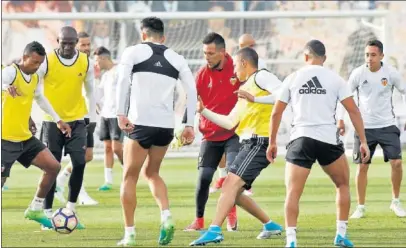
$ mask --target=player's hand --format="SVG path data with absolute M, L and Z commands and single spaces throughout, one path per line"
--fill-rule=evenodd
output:
M 71 134 L 72 130 L 69 124 L 66 123 L 61 120 L 57 122 L 57 126 L 66 137 L 71 137 Z
M 194 128 L 190 126 L 186 126 L 183 131 L 181 135 L 181 141 L 183 145 L 188 145 L 192 144 L 195 138 Z
M 198 113 L 201 113 L 205 108 L 201 99 L 200 96 L 198 98 L 196 110 Z
M 268 146 L 266 154 L 268 161 L 271 161 L 269 162 L 274 163 L 275 160 L 277 155 L 277 144 L 275 143 L 270 143 Z
M 135 125 L 131 123 L 127 117 L 123 115 L 119 115 L 117 118 L 118 120 L 118 124 L 120 128 L 121 129 L 126 132 L 130 132 L 134 130 Z
M 370 152 L 369 147 L 367 143 L 361 143 L 360 147 L 361 159 L 362 163 L 365 164 L 369 161 L 370 157 Z
M 7 89 L 8 93 L 14 98 L 18 96 L 22 96 L 21 95 L 18 91 L 16 87 L 14 85 L 10 85 Z
M 342 136 L 344 136 L 346 131 L 345 128 L 344 120 L 339 120 L 337 124 L 337 127 L 339 131 L 339 134 Z
M 254 96 L 247 92 L 247 91 L 242 90 L 238 90 L 233 93 L 237 93 L 239 98 L 247 100 L 249 102 L 254 102 Z
M 35 136 L 35 135 L 37 131 L 36 125 L 34 121 L 33 121 L 31 117 L 30 116 L 29 123 L 29 128 L 33 136 Z

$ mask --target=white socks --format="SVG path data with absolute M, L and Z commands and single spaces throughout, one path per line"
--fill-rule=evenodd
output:
M 65 187 L 65 186 L 71 175 L 71 172 L 67 171 L 69 170 L 67 169 L 72 167 L 72 165 L 70 161 L 69 164 L 66 166 L 65 167 L 61 173 L 60 172 L 57 178 L 57 185 L 61 187 Z
M 68 201 L 66 207 L 67 208 L 73 211 L 73 212 L 77 212 L 75 210 L 75 203 L 71 202 Z
M 393 198 L 392 201 L 392 203 L 396 203 L 396 204 L 400 202 L 400 199 L 398 198 Z
M 338 233 L 341 237 L 345 238 L 347 229 L 348 221 L 343 221 L 337 220 L 337 235 Z
M 226 168 L 218 168 L 219 172 L 219 177 L 222 178 L 226 177 L 227 175 L 227 173 Z
M 44 209 L 44 211 L 45 215 L 49 218 L 51 218 L 53 213 L 52 210 L 53 209 Z
M 112 170 L 113 172 L 112 168 L 104 168 L 105 182 L 108 184 L 113 184 L 113 177 Z
M 287 227 L 286 230 L 286 247 L 290 247 L 290 246 L 292 242 L 296 245 L 297 244 L 296 233 L 296 227 Z
M 170 210 L 168 209 L 161 211 L 161 222 L 164 222 L 168 220 L 168 219 L 171 215 Z
M 125 238 L 127 238 L 132 235 L 135 235 L 135 227 L 133 226 L 129 226 L 131 227 L 125 227 Z
M 32 201 L 30 206 L 31 210 L 37 211 L 43 209 L 43 205 L 45 198 L 39 198 L 35 196 L 33 200 Z

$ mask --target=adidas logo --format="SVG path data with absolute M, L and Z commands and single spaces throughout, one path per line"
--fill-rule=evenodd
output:
M 79 73 L 78 75 L 79 77 L 82 76 L 82 73 Z
M 163 67 L 161 63 L 159 62 L 161 61 L 159 61 L 155 63 L 154 66 L 159 67 Z
M 319 81 L 317 77 L 313 77 L 311 81 L 310 79 L 306 84 L 302 85 L 302 87 L 299 91 L 299 94 L 326 94 L 326 90 L 324 89 L 323 88 Z

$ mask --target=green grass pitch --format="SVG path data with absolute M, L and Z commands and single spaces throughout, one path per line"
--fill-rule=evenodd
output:
M 98 192 L 96 188 L 104 182 L 102 162 L 93 162 L 87 166 L 85 176 L 86 188 L 90 195 L 99 202 L 99 206 L 77 206 L 78 216 L 86 226 L 87 230 L 75 231 L 69 235 L 62 235 L 52 231 L 40 232 L 38 224 L 24 219 L 23 212 L 31 201 L 39 179 L 40 171 L 33 167 L 27 170 L 16 164 L 11 171 L 11 177 L 7 183 L 10 189 L 2 193 L 2 247 L 114 247 L 123 235 L 122 217 L 119 196 L 119 184 L 121 180 L 121 166 L 114 167 L 114 189 L 110 192 Z M 375 158 L 369 173 L 369 183 L 367 199 L 367 218 L 359 220 L 350 220 L 348 232 L 350 238 L 357 247 L 401 247 L 406 245 L 406 219 L 397 218 L 389 209 L 391 198 L 390 165 L 385 163 L 379 158 Z M 301 200 L 298 228 L 298 246 L 303 247 L 331 247 L 335 233 L 335 190 L 331 182 L 318 165 L 314 165 L 303 196 Z M 195 213 L 195 202 L 194 198 L 197 173 L 195 159 L 165 159 L 161 175 L 164 177 L 169 188 L 170 203 L 177 230 L 171 246 L 185 247 L 200 235 L 196 232 L 185 232 L 181 231 L 193 220 Z M 284 165 L 281 156 L 277 163 L 268 167 L 254 183 L 254 198 L 262 208 L 264 208 L 274 221 L 284 225 L 283 210 L 285 192 L 284 183 Z M 160 217 L 160 212 L 151 195 L 145 180 L 141 179 L 138 189 L 138 207 L 136 211 L 136 238 L 139 246 L 157 246 Z M 218 246 L 284 247 L 284 234 L 269 240 L 255 240 L 262 226 L 254 219 L 239 208 L 239 232 L 225 232 L 225 241 Z M 220 193 L 210 195 L 206 210 L 206 228 L 214 215 L 216 201 Z M 356 166 L 351 163 L 351 173 L 352 211 L 356 205 L 354 180 Z M 55 199 L 54 210 L 62 205 Z M 404 185 L 401 190 L 405 193 L 406 189 Z

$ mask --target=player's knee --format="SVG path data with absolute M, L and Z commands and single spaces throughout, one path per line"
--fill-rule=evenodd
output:
M 356 173 L 361 174 L 365 174 L 367 173 L 369 168 L 369 164 L 359 164 L 358 167 L 358 172 Z
M 113 153 L 117 155 L 123 154 L 122 153 L 123 151 L 121 146 L 117 146 L 115 144 L 112 148 Z
M 112 153 L 112 146 L 111 142 L 104 142 L 104 152 L 107 153 Z
M 397 170 L 398 171 L 402 170 L 402 160 L 400 159 L 394 159 L 396 160 L 391 160 L 390 162 L 393 170 Z
M 72 163 L 72 168 L 73 170 L 78 169 L 80 170 L 84 169 L 86 162 L 86 155 L 81 152 L 74 152 L 70 154 Z
M 208 188 L 210 185 L 212 181 L 213 176 L 215 171 L 216 170 L 210 167 L 200 167 L 199 170 L 200 171 L 199 176 L 199 182 L 198 187 Z
M 152 180 L 158 176 L 159 176 L 159 173 L 155 171 L 146 169 L 145 168 L 142 172 L 143 177 L 148 180 Z

